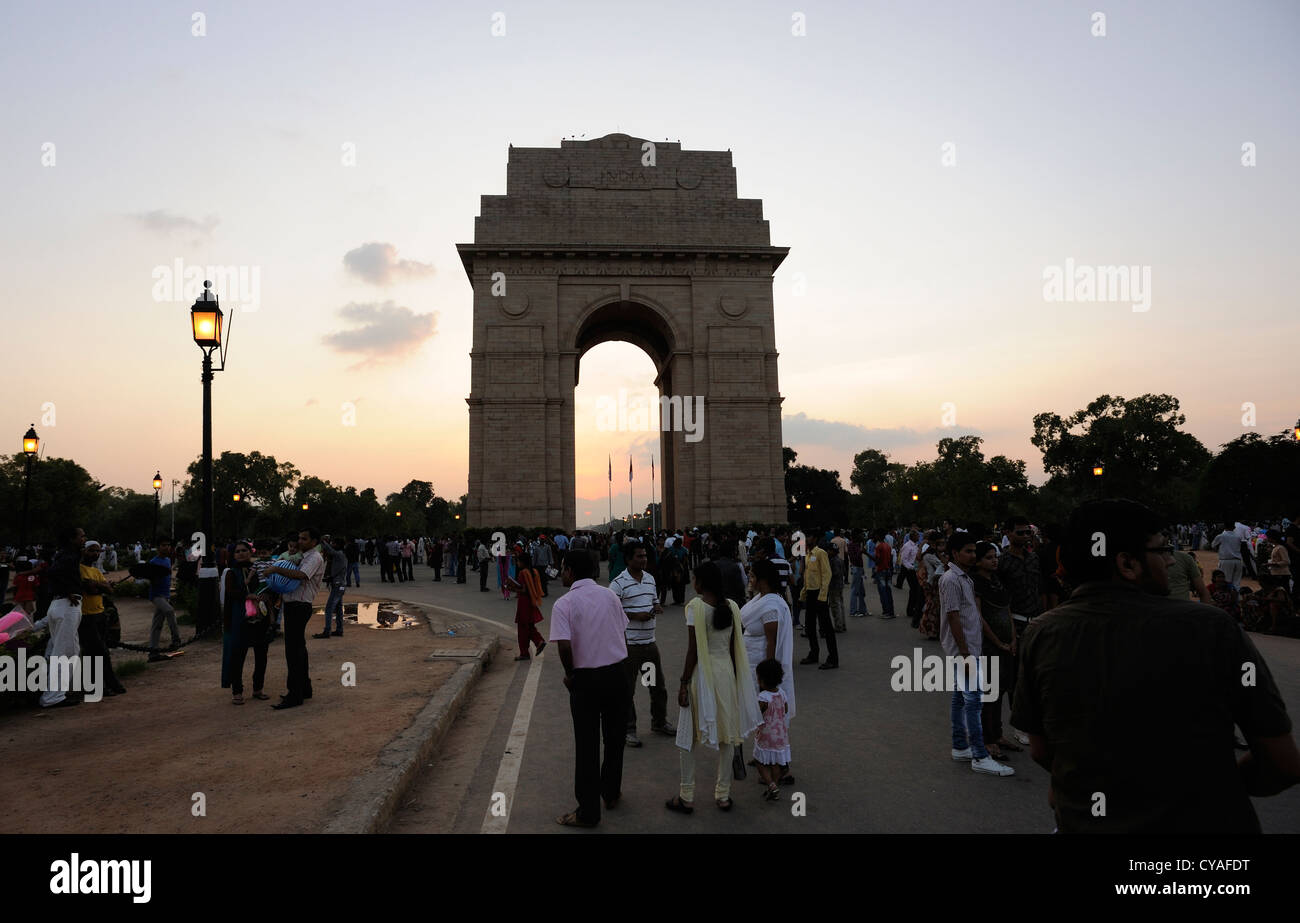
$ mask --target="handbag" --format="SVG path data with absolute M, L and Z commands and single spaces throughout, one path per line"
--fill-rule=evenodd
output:
M 739 781 L 746 779 L 747 771 L 743 754 L 743 741 L 742 744 L 736 746 L 733 751 L 732 771 L 734 780 Z
M 559 571 L 553 566 L 548 566 L 545 570 L 548 579 L 555 580 L 559 575 Z

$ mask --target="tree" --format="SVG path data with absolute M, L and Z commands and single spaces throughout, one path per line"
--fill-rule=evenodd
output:
M 1142 500 L 1173 520 L 1187 517 L 1192 511 L 1189 501 L 1194 497 L 1194 488 L 1211 456 L 1197 438 L 1179 429 L 1185 422 L 1178 399 L 1166 394 L 1147 394 L 1131 399 L 1103 395 L 1068 417 L 1046 412 L 1035 415 L 1033 445 L 1042 452 L 1044 470 L 1056 481 L 1052 490 L 1076 502 L 1091 496 L 1127 497 Z M 1101 466 L 1103 473 L 1099 478 L 1093 474 L 1093 466 Z
M 59 529 L 69 526 L 85 526 L 104 501 L 100 492 L 103 486 L 90 475 L 88 471 L 70 459 L 46 458 L 32 461 L 27 532 L 28 544 L 51 543 Z M 27 458 L 20 452 L 0 462 L 0 509 L 4 511 L 0 529 L 6 541 L 17 543 L 22 526 L 21 522 Z M 146 533 L 134 537 L 148 537 Z
M 847 522 L 849 493 L 840 485 L 838 472 L 809 466 L 797 465 L 789 468 L 785 474 L 789 521 L 806 527 L 818 525 L 841 526 Z
M 1221 450 L 1208 464 L 1201 483 L 1197 509 L 1200 515 L 1212 519 L 1242 519 L 1253 521 L 1276 519 L 1284 515 L 1296 516 L 1300 508 L 1300 444 L 1289 430 L 1265 439 L 1256 432 L 1244 434 L 1221 446 Z

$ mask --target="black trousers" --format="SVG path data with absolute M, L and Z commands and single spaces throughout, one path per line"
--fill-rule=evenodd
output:
M 285 654 L 287 674 L 287 692 L 290 699 L 302 699 L 309 695 L 311 691 L 309 676 L 308 653 L 305 641 L 305 631 L 312 612 L 312 604 L 308 602 L 286 602 L 284 606 L 285 640 Z
M 462 584 L 467 582 L 467 573 L 469 562 L 468 558 L 458 559 L 456 583 Z
M 379 562 L 381 577 L 381 582 L 392 582 L 392 576 L 390 570 L 389 558 L 385 555 L 380 555 Z
M 585 823 L 596 823 L 600 820 L 602 799 L 611 800 L 620 796 L 629 698 L 625 662 L 620 661 L 604 667 L 574 670 L 571 682 L 570 705 L 575 737 L 575 775 L 574 792 L 578 802 L 577 815 Z M 604 742 L 604 758 L 601 762 L 601 738 Z
M 821 655 L 816 633 L 820 627 L 822 638 L 826 641 L 827 653 L 826 662 L 838 664 L 838 653 L 836 637 L 829 610 L 829 601 L 822 601 L 811 595 L 805 600 L 806 606 L 805 625 L 810 647 L 810 656 L 819 659 Z
M 440 582 L 441 580 L 442 560 L 439 558 L 433 561 L 432 565 L 435 572 L 434 580 Z
M 484 560 L 478 564 L 480 591 L 487 591 L 488 568 L 489 560 Z
M 909 593 L 907 607 L 907 613 L 914 628 L 919 627 L 919 623 L 924 607 L 924 599 L 915 568 L 901 568 L 907 584 Z
M 123 687 L 114 673 L 106 640 L 107 628 L 106 613 L 101 613 L 82 616 L 77 630 L 81 656 L 99 656 L 103 658 L 103 681 L 105 689 L 115 691 Z
M 647 678 L 654 680 L 648 687 L 650 699 L 651 729 L 664 725 L 667 717 L 667 699 L 666 678 L 663 673 L 659 651 L 656 643 L 652 642 L 647 644 L 627 644 L 628 658 L 624 661 L 629 693 L 627 728 L 628 734 L 635 734 L 637 727 L 635 702 L 637 686 L 643 683 L 642 664 L 652 664 L 653 671 Z
M 243 643 L 235 648 L 231 665 L 232 681 L 232 694 L 243 695 L 243 669 L 248 651 L 252 650 L 254 654 L 253 691 L 258 693 L 263 690 L 268 658 L 268 620 L 261 620 L 256 625 L 244 624 L 242 637 Z

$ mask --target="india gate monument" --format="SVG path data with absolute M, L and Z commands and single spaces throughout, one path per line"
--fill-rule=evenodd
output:
M 563 140 L 559 148 L 509 148 L 506 195 L 483 195 L 473 242 L 456 245 L 474 291 L 467 518 L 470 526 L 576 527 L 574 394 L 584 353 L 603 342 L 620 339 L 641 347 L 654 362 L 661 406 L 703 406 L 695 433 L 676 425 L 659 435 L 664 527 L 734 521 L 784 522 L 787 518 L 772 287 L 773 275 L 789 248 L 772 246 L 760 199 L 739 199 L 731 152 L 683 150 L 680 144 L 613 134 L 594 140 Z

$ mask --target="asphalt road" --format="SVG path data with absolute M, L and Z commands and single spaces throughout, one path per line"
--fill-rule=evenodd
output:
M 1054 825 L 1047 803 L 1048 776 L 1023 752 L 1008 755 L 1014 777 L 985 776 L 951 760 L 947 693 L 891 690 L 894 655 L 941 653 L 937 642 L 924 641 L 903 615 L 891 621 L 878 619 L 879 597 L 868 592 L 869 618 L 848 619 L 848 632 L 838 635 L 841 669 L 830 671 L 795 665 L 798 712 L 791 729 L 795 786 L 784 788 L 781 802 L 765 803 L 751 767 L 749 779 L 733 783 L 734 810 L 723 814 L 710 800 L 717 755 L 705 750 L 697 762 L 697 810 L 689 817 L 668 812 L 662 804 L 677 791 L 679 759 L 673 739 L 649 733 L 649 692 L 636 691 L 642 748 L 625 750 L 622 804 L 603 816 L 600 829 L 608 832 L 1051 833 Z M 437 757 L 425 771 L 389 828 L 390 832 L 480 832 L 487 828 L 517 833 L 582 833 L 557 826 L 553 818 L 574 808 L 572 727 L 560 665 L 550 649 L 534 663 L 514 663 L 514 602 L 503 601 L 490 576 L 488 593 L 479 593 L 475 574 L 470 583 L 432 582 L 430 569 L 417 565 L 415 582 L 395 585 L 377 583 L 377 568 L 363 568 L 364 592 L 459 612 L 466 631 L 499 632 L 504 645 Z M 1255 641 L 1273 671 L 1292 715 L 1300 714 L 1300 640 L 1255 635 Z M 658 620 L 657 639 L 668 678 L 679 676 L 687 645 L 682 608 L 670 606 Z M 1300 833 L 1300 790 L 1254 802 L 1266 833 Z M 542 634 L 548 635 L 550 607 L 564 588 L 556 581 L 543 605 Z M 790 797 L 802 793 L 806 811 L 798 817 Z M 907 592 L 895 591 L 896 611 L 904 612 Z M 675 681 L 670 691 L 669 718 L 676 721 Z M 796 637 L 796 661 L 807 652 L 807 641 Z M 511 764 L 518 767 L 513 794 L 508 789 Z M 1177 771 L 1176 754 L 1167 766 L 1152 771 Z M 531 685 L 532 703 L 519 704 Z

